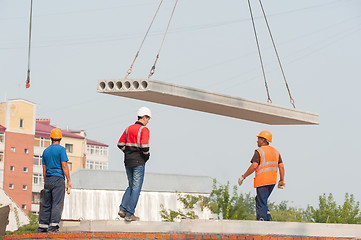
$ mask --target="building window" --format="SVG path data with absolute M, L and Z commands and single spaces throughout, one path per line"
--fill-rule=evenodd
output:
M 86 164 L 86 168 L 89 169 L 103 170 L 107 170 L 108 168 L 108 163 L 106 162 L 92 161 L 88 161 L 87 159 Z
M 4 156 L 3 152 L 0 152 L 0 162 L 4 161 L 3 160 L 3 154 Z
M 50 146 L 51 142 L 50 139 L 49 139 L 42 137 L 37 137 L 34 139 L 35 141 L 34 145 L 37 147 L 46 147 Z
M 29 150 L 28 149 L 24 149 L 24 153 L 27 154 L 29 154 Z
M 34 192 L 32 194 L 32 204 L 40 204 L 40 193 Z
M 15 147 L 11 147 L 10 151 L 11 149 L 11 152 L 15 152 Z
M 91 145 L 87 145 L 87 154 L 92 155 L 108 156 L 108 148 L 106 147 L 97 146 Z
M 0 133 L 0 143 L 4 142 L 4 133 Z
M 33 184 L 35 185 L 39 185 L 43 184 L 43 178 L 42 174 L 40 174 L 34 173 L 33 176 Z
M 73 151 L 73 144 L 65 144 L 66 152 L 68 153 L 72 153 Z
M 42 156 L 34 155 L 34 159 L 33 163 L 34 165 L 38 165 L 38 166 L 42 165 Z
M 22 209 L 25 210 L 26 210 L 26 204 L 22 204 Z
M 26 167 L 24 167 L 23 170 L 24 172 L 28 172 L 28 168 Z
M 72 163 L 68 161 L 67 163 L 68 165 L 69 171 L 72 171 Z
M 20 119 L 20 128 L 23 128 L 24 120 L 22 119 Z
M 104 148 L 103 154 L 104 156 L 108 156 L 108 148 Z
M 27 185 L 23 185 L 23 190 L 27 191 L 25 190 L 27 190 Z
M 10 166 L 10 171 L 14 171 L 15 169 L 15 167 L 14 166 Z
M 9 184 L 9 189 L 14 189 L 14 184 Z

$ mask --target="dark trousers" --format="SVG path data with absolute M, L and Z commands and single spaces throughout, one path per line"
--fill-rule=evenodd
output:
M 256 199 L 255 197 L 256 203 L 256 214 L 257 220 L 266 221 L 272 221 L 272 219 L 267 203 L 268 199 L 274 188 L 275 184 L 271 185 L 261 186 L 256 188 L 257 194 Z
M 61 217 L 63 209 L 65 192 L 65 181 L 62 177 L 54 176 L 47 176 L 45 179 L 44 189 L 42 202 L 42 206 L 40 210 L 39 221 L 39 225 L 38 232 L 52 232 L 58 230 Z

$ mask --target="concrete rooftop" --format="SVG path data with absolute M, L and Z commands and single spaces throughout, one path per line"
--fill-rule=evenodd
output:
M 234 220 L 184 220 L 180 222 L 151 222 L 141 221 L 128 223 L 123 220 L 106 221 L 94 220 L 92 221 L 66 221 L 61 223 L 60 232 L 116 232 L 160 233 L 184 232 L 189 233 L 207 233 L 211 234 L 218 233 L 226 234 L 259 235 L 267 236 L 268 235 L 308 237 L 343 238 L 361 238 L 361 224 L 333 224 L 311 223 L 281 222 L 244 221 Z

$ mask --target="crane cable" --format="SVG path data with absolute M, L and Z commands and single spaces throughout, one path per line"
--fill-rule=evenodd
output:
M 148 79 L 154 74 L 156 66 L 157 60 L 158 62 L 160 52 L 164 43 L 165 39 L 166 36 L 172 19 L 178 2 L 178 0 L 176 0 L 175 4 L 172 11 L 170 18 L 168 22 L 168 24 L 165 32 L 159 49 L 157 54 L 156 57 L 155 61 L 151 69 L 149 74 Z
M 290 102 L 293 106 L 295 109 L 295 102 L 291 95 L 291 93 L 286 79 L 285 75 L 280 59 L 278 52 L 276 48 L 276 47 L 271 31 L 270 26 L 269 26 L 267 18 L 261 0 L 259 0 L 260 5 L 263 13 L 264 17 L 269 33 L 270 37 L 272 41 L 273 47 L 276 54 L 281 71 L 283 76 L 288 93 L 290 98 Z
M 31 41 L 32 25 L 32 12 L 33 4 L 33 0 L 31 0 L 30 15 L 29 33 L 29 37 L 28 52 L 28 66 L 27 75 L 26 84 L 26 88 L 29 88 L 30 86 L 30 63 L 31 47 Z
M 131 74 L 133 66 L 136 60 L 139 55 L 141 49 L 150 30 L 156 17 L 163 2 L 163 0 L 161 0 L 159 5 L 148 28 L 146 33 L 140 46 L 138 50 L 130 67 L 127 72 L 126 77 L 125 75 L 124 79 L 128 79 L 126 78 Z
M 262 71 L 265 84 L 268 100 L 267 102 L 270 103 L 272 103 L 272 101 L 270 97 L 268 86 L 265 73 L 262 57 L 261 53 L 258 39 L 257 34 L 257 33 L 254 20 L 251 6 L 250 1 L 251 0 L 248 0 L 249 9 L 252 22 L 255 38 L 257 46 L 258 52 L 258 53 L 260 60 Z

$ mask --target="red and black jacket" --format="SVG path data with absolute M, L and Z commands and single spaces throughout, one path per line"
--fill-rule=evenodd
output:
M 125 155 L 124 159 L 125 167 L 132 167 L 140 165 L 144 165 L 148 160 L 150 156 L 149 147 L 149 129 L 140 122 L 138 120 L 136 123 L 128 127 L 123 133 L 118 142 L 118 147 L 123 151 Z

